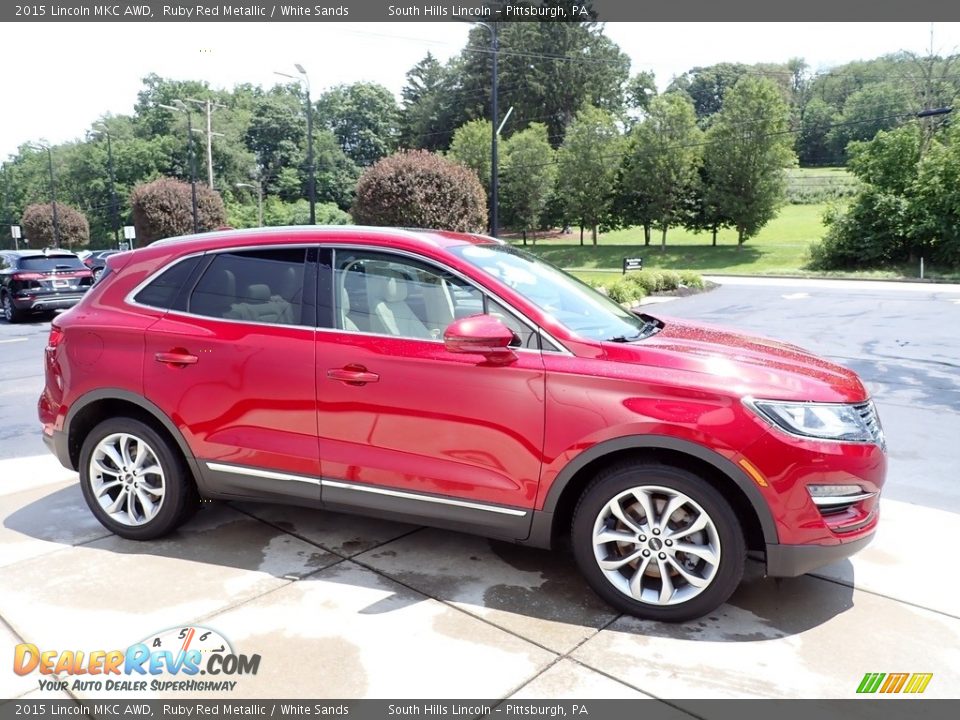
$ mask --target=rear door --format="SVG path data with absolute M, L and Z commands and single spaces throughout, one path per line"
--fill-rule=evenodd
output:
M 228 251 L 210 254 L 193 270 L 173 309 L 147 331 L 145 341 L 144 388 L 146 396 L 175 421 L 198 459 L 206 482 L 214 490 L 242 496 L 300 497 L 319 501 L 319 469 L 315 396 L 315 250 L 286 246 L 273 248 Z

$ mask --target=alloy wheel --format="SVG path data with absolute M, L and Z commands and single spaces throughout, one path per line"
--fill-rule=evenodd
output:
M 713 581 L 720 566 L 721 546 L 716 524 L 702 506 L 681 491 L 665 487 L 652 485 L 635 487 L 619 493 L 605 504 L 597 516 L 593 528 L 593 553 L 598 566 L 610 584 L 630 599 L 656 606 L 669 606 L 684 603 L 701 594 Z
M 126 433 L 115 433 L 106 436 L 95 447 L 89 461 L 90 486 L 94 497 L 106 514 L 117 523 L 131 527 L 144 525 L 154 518 L 162 507 L 166 488 L 164 473 L 155 451 L 147 442 L 137 436 Z

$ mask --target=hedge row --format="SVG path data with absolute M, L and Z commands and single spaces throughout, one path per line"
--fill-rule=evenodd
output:
M 604 292 L 612 299 L 619 303 L 627 303 L 632 304 L 653 293 L 674 291 L 681 287 L 704 289 L 704 282 L 702 276 L 692 271 L 655 270 L 644 270 L 630 273 L 611 282 L 593 280 L 587 281 L 590 285 Z

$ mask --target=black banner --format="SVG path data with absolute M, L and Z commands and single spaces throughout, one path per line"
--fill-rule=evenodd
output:
M 580 22 L 585 21 L 818 21 L 939 21 L 960 20 L 960 4 L 941 0 L 917 0 L 907 3 L 890 0 L 807 0 L 801 3 L 773 2 L 769 0 L 612 0 L 528 0 L 509 1 L 487 0 L 430 0 L 423 2 L 400 0 L 295 0 L 291 2 L 194 0 L 190 2 L 160 2 L 149 0 L 127 4 L 81 0 L 62 0 L 61 2 L 3 3 L 0 9 L 0 22 L 246 22 L 482 21 L 495 22 L 552 21 Z
M 0 720 L 20 720 L 24 718 L 150 718 L 154 720 L 213 717 L 281 718 L 350 718 L 354 720 L 382 720 L 418 718 L 426 720 L 472 720 L 479 718 L 514 720 L 556 719 L 603 720 L 688 720 L 693 717 L 708 720 L 746 720 L 774 717 L 780 720 L 844 720 L 851 718 L 869 718 L 873 720 L 900 718 L 943 720 L 956 718 L 960 712 L 960 700 L 891 699 L 815 700 L 558 700 L 451 700 L 447 699 L 393 700 L 167 700 L 109 699 L 94 701 L 24 700 L 0 701 Z

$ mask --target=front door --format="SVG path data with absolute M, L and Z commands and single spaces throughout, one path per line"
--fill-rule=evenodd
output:
M 543 439 L 545 374 L 535 332 L 510 317 L 518 332 L 517 360 L 508 365 L 491 365 L 478 355 L 451 354 L 443 347 L 442 332 L 454 318 L 488 311 L 507 318 L 479 289 L 438 266 L 397 254 L 337 249 L 334 255 L 330 295 L 334 301 L 334 327 L 317 333 L 317 399 L 324 505 L 363 507 L 410 519 L 427 518 L 433 523 L 514 539 L 526 537 L 538 487 Z

